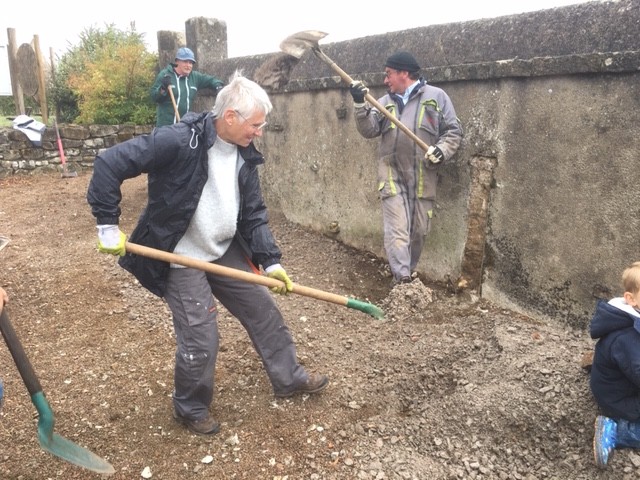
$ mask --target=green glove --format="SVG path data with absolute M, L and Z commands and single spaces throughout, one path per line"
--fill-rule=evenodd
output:
M 288 276 L 284 269 L 279 265 L 273 265 L 267 269 L 267 276 L 271 278 L 279 280 L 285 283 L 285 285 L 280 287 L 272 287 L 271 290 L 275 293 L 285 295 L 292 291 L 293 287 L 293 283 Z
M 122 256 L 126 254 L 125 242 L 127 237 L 124 233 L 120 231 L 118 225 L 98 225 L 98 252 Z

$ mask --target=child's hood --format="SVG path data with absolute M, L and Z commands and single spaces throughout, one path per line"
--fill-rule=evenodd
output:
M 618 301 L 621 299 L 613 299 L 611 302 L 599 301 L 590 325 L 590 332 L 591 338 L 596 339 L 600 338 L 612 332 L 626 328 L 633 327 L 640 333 L 640 314 L 625 303 Z

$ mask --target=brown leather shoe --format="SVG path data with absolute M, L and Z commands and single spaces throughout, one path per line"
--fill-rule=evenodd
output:
M 291 397 L 298 394 L 312 394 L 319 393 L 327 387 L 329 380 L 327 376 L 315 373 L 311 373 L 313 374 L 309 374 L 307 381 L 296 388 L 292 391 L 287 393 L 275 393 L 275 396 L 279 398 L 286 398 Z
M 208 413 L 205 418 L 197 420 L 191 420 L 181 416 L 174 409 L 173 414 L 175 420 L 186 427 L 190 432 L 200 435 L 213 435 L 219 432 L 220 426 Z

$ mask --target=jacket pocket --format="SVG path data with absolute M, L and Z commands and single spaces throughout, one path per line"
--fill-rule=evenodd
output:
M 419 130 L 426 131 L 433 140 L 436 140 L 439 135 L 440 124 L 442 117 L 442 113 L 438 104 L 434 99 L 427 99 L 422 102 L 420 108 L 418 120 Z
M 380 114 L 385 116 L 384 117 L 382 125 L 381 132 L 384 133 L 396 128 L 396 126 L 385 114 Z M 397 119 L 397 105 L 394 103 L 390 103 L 386 105 L 385 104 L 385 108 L 390 115 Z
M 400 187 L 398 184 L 396 158 L 394 153 L 381 157 L 378 166 L 378 192 L 381 199 L 397 195 Z

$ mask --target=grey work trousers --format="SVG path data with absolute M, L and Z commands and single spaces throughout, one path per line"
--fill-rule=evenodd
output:
M 168 277 L 165 298 L 172 312 L 176 341 L 173 402 L 176 412 L 183 417 L 195 420 L 206 418 L 208 409 L 213 400 L 215 367 L 219 345 L 216 299 L 242 323 L 262 361 L 275 393 L 289 393 L 308 380 L 308 374 L 297 361 L 296 350 L 289 330 L 268 288 L 228 277 L 216 275 L 191 268 L 171 268 Z M 226 253 L 213 263 L 246 271 L 251 271 L 242 249 L 234 240 Z
M 434 204 L 433 200 L 419 199 L 408 200 L 405 193 L 386 197 L 382 199 L 382 207 L 384 234 L 384 245 L 391 271 L 395 280 L 410 276 L 416 268 L 422 252 L 426 236 L 430 229 L 432 212 Z

